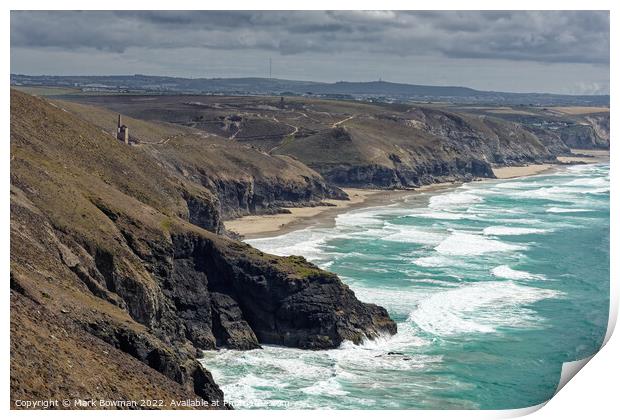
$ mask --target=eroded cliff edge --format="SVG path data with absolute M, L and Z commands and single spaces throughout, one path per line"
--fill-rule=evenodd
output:
M 221 230 L 221 210 L 213 193 L 205 186 L 177 176 L 143 151 L 117 142 L 99 128 L 40 99 L 12 91 L 11 104 L 11 398 L 99 398 L 122 399 L 199 397 L 209 401 L 222 400 L 224 396 L 208 371 L 195 360 L 199 350 L 224 346 L 246 350 L 268 343 L 313 349 L 337 347 L 343 340 L 360 341 L 397 330 L 384 308 L 360 302 L 341 280 L 298 257 L 274 257 L 213 233 Z

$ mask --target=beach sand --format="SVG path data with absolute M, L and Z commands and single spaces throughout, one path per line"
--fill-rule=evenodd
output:
M 414 190 L 388 190 L 343 188 L 350 198 L 349 200 L 337 200 L 329 199 L 323 201 L 332 205 L 325 206 L 287 208 L 291 213 L 267 215 L 251 215 L 223 222 L 226 229 L 241 235 L 248 239 L 282 234 L 310 226 L 328 225 L 333 222 L 336 215 L 357 208 L 388 204 L 407 196 L 426 191 L 433 191 L 460 185 L 460 183 L 439 183 L 420 187 Z
M 454 187 L 463 184 L 459 183 L 441 183 L 424 186 L 410 190 L 386 190 L 346 188 L 342 189 L 349 195 L 350 200 L 323 200 L 331 205 L 323 206 L 287 208 L 291 213 L 267 215 L 251 215 L 224 222 L 225 228 L 242 236 L 249 239 L 279 235 L 311 226 L 328 226 L 333 225 L 335 217 L 341 213 L 358 208 L 389 204 L 399 200 L 406 196 L 412 196 L 418 193 L 440 190 Z M 498 179 L 505 179 L 540 174 L 558 167 L 558 164 L 533 164 L 526 166 L 504 167 L 493 168 L 493 172 Z M 609 160 L 609 151 L 572 149 L 571 152 L 584 156 L 566 156 L 558 157 L 558 160 L 564 163 L 591 163 Z
M 505 179 L 540 174 L 548 171 L 558 166 L 557 164 L 533 164 L 525 166 L 514 166 L 493 168 L 493 172 L 498 179 Z M 610 153 L 609 150 L 598 150 L 576 149 L 571 149 L 572 153 L 579 156 L 558 156 L 557 160 L 565 164 L 576 163 L 596 163 L 609 161 L 610 157 Z
M 526 166 L 517 166 L 501 167 L 493 168 L 493 172 L 498 179 L 506 179 L 525 176 L 535 175 L 549 170 L 555 166 L 552 164 L 534 164 Z

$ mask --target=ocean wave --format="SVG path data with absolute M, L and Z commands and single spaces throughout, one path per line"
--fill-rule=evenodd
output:
M 540 300 L 558 297 L 560 292 L 550 290 L 518 285 L 510 281 L 487 281 L 473 284 L 433 294 L 419 305 L 409 316 L 409 320 L 423 330 L 438 336 L 448 336 L 466 333 L 492 333 L 503 327 L 520 328 L 533 327 L 540 321 L 535 312 L 524 306 Z
M 514 181 L 502 182 L 497 184 L 493 186 L 493 188 L 502 190 L 507 189 L 513 189 L 518 190 L 527 189 L 531 189 L 534 187 L 541 187 L 549 184 L 542 182 L 530 181 L 526 180 L 524 181 Z M 501 192 L 506 193 L 505 190 Z
M 316 260 L 325 257 L 325 249 L 326 241 L 329 235 L 328 233 L 316 230 L 304 229 L 275 237 L 246 240 L 247 243 L 260 250 L 267 253 L 281 256 L 300 255 L 310 260 Z
M 600 195 L 609 193 L 610 189 L 609 187 L 602 187 L 604 188 L 599 188 L 591 189 L 587 191 L 583 192 L 586 194 Z
M 546 223 L 542 220 L 533 218 L 506 218 L 490 217 L 487 217 L 479 219 L 483 221 L 511 224 L 539 225 Z
M 426 245 L 436 245 L 445 239 L 446 235 L 441 233 L 416 228 L 409 226 L 401 226 L 391 225 L 389 229 L 398 231 L 385 235 L 389 230 L 381 237 L 381 240 L 390 242 L 411 243 Z
M 417 332 L 409 322 L 398 323 L 398 333 L 393 336 L 382 336 L 372 340 L 366 340 L 358 345 L 345 341 L 336 349 L 312 351 L 265 345 L 262 349 L 249 351 L 226 350 L 205 352 L 205 357 L 202 361 L 213 373 L 214 377 L 226 394 L 228 400 L 236 402 L 238 408 L 248 407 L 249 403 L 258 401 L 267 407 L 281 399 L 286 399 L 290 408 L 316 408 L 316 403 L 310 406 L 307 398 L 298 399 L 300 394 L 315 398 L 348 398 L 350 391 L 344 389 L 343 384 L 365 386 L 369 372 L 374 372 L 378 375 L 385 375 L 383 384 L 388 384 L 391 378 L 397 378 L 397 373 L 407 370 L 421 369 L 442 361 L 443 356 L 418 354 L 416 347 L 428 345 L 430 341 L 417 336 Z M 234 372 L 229 371 L 229 366 L 235 366 Z
M 450 236 L 439 244 L 435 249 L 439 253 L 447 255 L 458 255 L 462 256 L 477 255 L 488 253 L 515 251 L 526 249 L 527 247 L 523 245 L 508 243 L 493 239 L 489 239 L 481 235 L 462 232 L 453 232 Z
M 483 198 L 471 192 L 457 190 L 452 192 L 431 196 L 429 203 L 429 207 L 433 209 L 442 209 L 466 206 L 472 204 L 483 202 Z
M 420 300 L 425 298 L 436 291 L 436 286 L 430 285 L 427 287 L 409 287 L 393 288 L 377 287 L 378 285 L 371 287 L 365 287 L 347 280 L 344 276 L 343 280 L 352 287 L 356 295 L 361 301 L 374 303 L 384 307 L 392 314 L 397 314 L 405 316 L 414 308 L 416 307 Z
M 378 217 L 377 211 L 373 210 L 374 211 L 356 211 L 340 214 L 336 217 L 335 221 L 336 227 L 341 228 L 357 228 L 371 226 L 382 225 L 383 223 Z
M 483 234 L 486 235 L 509 236 L 514 235 L 522 235 L 535 234 L 546 233 L 550 231 L 546 229 L 534 228 L 517 227 L 503 226 L 491 226 L 483 229 Z
M 551 187 L 545 187 L 533 190 L 529 190 L 519 191 L 513 195 L 529 199 L 534 199 L 565 202 L 573 202 L 579 195 L 580 191 L 573 188 L 555 186 Z
M 318 381 L 312 385 L 301 389 L 301 392 L 308 394 L 315 395 L 323 395 L 342 396 L 347 395 L 350 393 L 343 390 L 341 385 L 336 377 L 330 377 L 330 378 L 323 380 Z
M 589 187 L 602 188 L 609 187 L 609 180 L 605 178 L 601 177 L 595 178 L 578 178 L 571 181 L 563 185 L 571 186 L 584 187 Z
M 555 207 L 551 207 L 546 210 L 546 212 L 551 213 L 570 213 L 587 212 L 592 210 L 580 208 L 565 208 Z
M 324 270 L 328 270 L 333 264 L 336 261 L 331 260 L 323 263 L 318 264 L 319 267 Z
M 439 255 L 434 255 L 432 256 L 420 257 L 413 260 L 411 262 L 421 267 L 443 267 L 456 265 L 454 259 Z
M 502 265 L 496 267 L 491 270 L 491 273 L 496 277 L 514 280 L 541 280 L 545 278 L 544 276 L 530 273 L 526 271 L 522 271 L 513 269 L 506 265 Z
M 425 218 L 431 219 L 446 220 L 460 220 L 469 217 L 462 213 L 443 211 L 427 211 L 425 212 L 415 213 L 408 216 L 412 217 Z
M 419 279 L 411 280 L 417 284 L 430 285 L 442 287 L 453 287 L 457 283 L 454 281 L 449 281 L 433 279 L 426 278 L 423 278 Z

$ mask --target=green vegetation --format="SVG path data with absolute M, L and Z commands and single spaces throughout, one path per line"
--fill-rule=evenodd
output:
M 81 89 L 77 88 L 71 88 L 47 86 L 14 86 L 13 89 L 29 94 L 39 96 L 47 96 L 51 97 L 56 96 L 77 94 L 81 93 Z

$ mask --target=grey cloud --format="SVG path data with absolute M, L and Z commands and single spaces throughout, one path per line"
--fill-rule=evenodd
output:
M 189 11 L 65 12 L 61 11 L 39 12 L 11 12 L 11 46 L 23 48 L 50 48 L 63 50 L 93 49 L 121 54 L 128 48 L 174 49 L 188 47 L 200 47 L 218 50 L 265 50 L 287 55 L 303 54 L 309 52 L 338 53 L 345 51 L 400 56 L 433 55 L 459 59 L 478 58 L 516 60 L 553 63 L 609 63 L 609 12 L 441 12 L 337 11 L 315 12 Z

